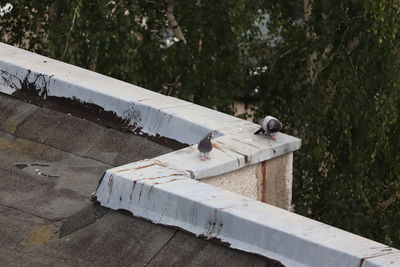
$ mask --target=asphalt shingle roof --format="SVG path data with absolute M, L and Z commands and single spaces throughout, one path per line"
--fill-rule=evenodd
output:
M 0 261 L 3 266 L 74 266 L 78 265 L 91 266 L 140 266 L 144 265 L 157 266 L 173 265 L 178 266 L 281 266 L 280 264 L 259 256 L 239 251 L 201 239 L 176 229 L 154 224 L 132 216 L 124 212 L 114 211 L 93 205 L 90 199 L 97 186 L 99 180 L 105 170 L 123 164 L 160 155 L 173 150 L 131 133 L 114 130 L 67 114 L 41 107 L 0 94 Z

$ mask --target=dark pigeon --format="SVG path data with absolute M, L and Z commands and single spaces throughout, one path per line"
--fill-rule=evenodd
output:
M 277 119 L 271 116 L 268 116 L 264 118 L 262 122 L 262 127 L 257 131 L 253 134 L 262 134 L 267 136 L 274 140 L 276 139 L 272 136 L 277 132 L 278 132 L 283 128 L 283 124 Z
M 200 150 L 201 156 L 201 160 L 210 159 L 208 156 L 210 151 L 212 150 L 212 144 L 211 140 L 213 136 L 213 132 L 209 132 L 211 133 L 208 133 L 206 137 L 205 137 L 199 142 L 198 147 L 199 152 Z

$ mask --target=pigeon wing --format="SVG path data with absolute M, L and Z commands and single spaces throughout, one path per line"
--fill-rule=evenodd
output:
M 212 149 L 212 144 L 210 140 L 206 138 L 202 139 L 198 145 L 198 150 L 203 153 L 206 153 L 211 151 Z

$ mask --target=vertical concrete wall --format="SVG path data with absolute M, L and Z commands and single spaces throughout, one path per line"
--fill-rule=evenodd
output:
M 288 153 L 288 154 L 266 161 L 257 164 L 257 177 L 259 188 L 258 195 L 258 199 L 263 202 L 288 210 L 290 210 L 291 206 L 292 196 L 292 184 L 293 178 L 292 174 L 293 160 L 293 153 Z
M 238 193 L 242 195 L 256 199 L 283 209 L 290 210 L 292 198 L 292 175 L 293 153 L 289 153 L 282 156 L 234 171 L 225 174 L 203 179 L 201 181 L 214 186 Z
M 257 174 L 258 164 L 253 165 L 249 166 L 231 172 L 220 175 L 215 176 L 208 178 L 202 179 L 199 181 L 221 188 L 255 199 L 259 199 L 258 186 L 259 183 Z

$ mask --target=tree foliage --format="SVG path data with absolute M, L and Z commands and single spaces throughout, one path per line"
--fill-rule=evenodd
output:
M 172 30 L 166 15 L 167 4 L 163 1 L 131 1 L 87 0 L 59 1 L 19 1 L 15 6 L 12 16 L 13 25 L 2 26 L 8 33 L 13 32 L 12 37 L 8 42 L 49 56 L 139 85 L 168 95 L 172 95 L 227 112 L 232 112 L 232 99 L 240 97 L 245 84 L 246 71 L 244 67 L 245 61 L 241 61 L 243 46 L 257 29 L 254 24 L 258 11 L 258 5 L 253 1 L 219 1 L 217 5 L 211 0 L 193 1 L 173 1 L 175 17 L 186 38 L 191 41 L 186 43 L 178 42 L 166 49 L 165 42 L 171 34 Z M 46 23 L 39 29 L 46 34 L 38 36 L 39 40 L 26 36 L 26 32 L 35 32 L 36 24 L 40 24 L 44 19 Z M 29 40 L 27 46 L 24 40 Z
M 287 132 L 301 138 L 304 142 L 301 150 L 295 154 L 294 187 L 294 203 L 296 212 L 400 248 L 400 149 L 399 134 L 400 78 L 399 74 L 400 52 L 400 1 L 356 0 L 255 1 L 251 0 L 231 1 L 174 1 L 174 15 L 187 43 L 174 41 L 172 28 L 167 17 L 167 2 L 148 0 L 140 1 L 78 0 L 68 1 L 15 0 L 13 11 L 1 18 L 0 28 L 2 41 L 133 83 L 155 91 L 185 99 L 226 112 L 232 112 L 233 100 L 251 95 L 257 87 L 256 113 L 258 117 L 268 114 L 277 116 L 285 123 Z M 265 23 L 264 14 L 270 15 L 267 22 L 268 34 L 261 34 L 255 22 Z
M 304 11 L 301 17 L 297 13 L 299 5 L 284 5 L 279 1 L 272 1 L 267 8 L 271 14 L 270 29 L 270 40 L 265 47 L 273 47 L 272 56 L 265 57 L 264 64 L 271 67 L 254 82 L 262 87 L 262 105 L 260 109 L 263 113 L 280 114 L 288 124 L 288 131 L 303 140 L 303 147 L 295 156 L 295 176 L 294 200 L 296 212 L 385 243 L 394 246 L 400 246 L 400 145 L 398 139 L 400 131 L 399 109 L 400 105 L 400 53 L 399 46 L 400 10 L 400 1 L 355 1 L 304 1 L 300 6 Z

